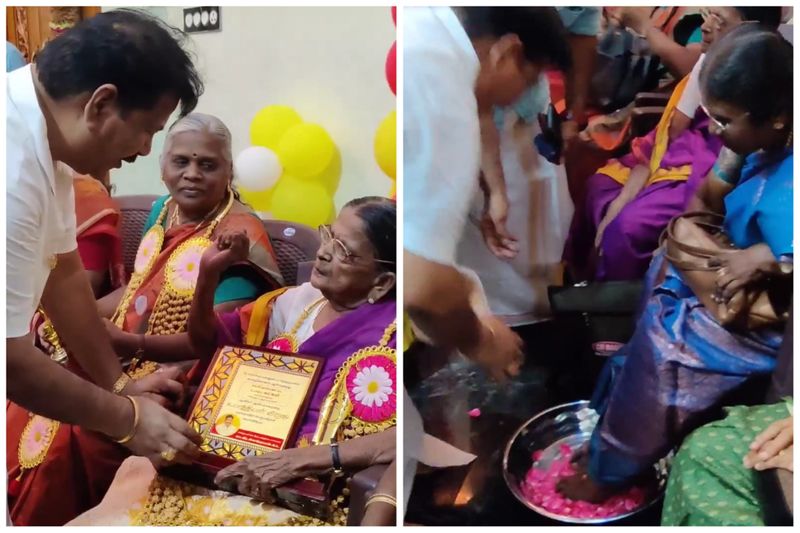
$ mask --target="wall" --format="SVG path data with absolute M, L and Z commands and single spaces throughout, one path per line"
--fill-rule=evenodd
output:
M 384 66 L 386 55 L 396 35 L 388 7 L 221 7 L 221 32 L 191 34 L 193 48 L 206 89 L 197 109 L 220 117 L 232 131 L 234 138 L 234 155 L 249 145 L 249 122 L 256 112 L 266 105 L 281 104 L 293 106 L 306 121 L 319 123 L 327 130 L 341 151 L 343 164 L 342 177 L 335 199 L 338 209 L 351 198 L 367 195 L 388 195 L 392 183 L 378 168 L 373 155 L 373 136 L 380 121 L 395 107 L 395 98 L 385 81 Z M 165 193 L 157 162 L 165 138 L 162 132 L 155 138 L 151 155 L 111 172 L 117 195 Z M 182 7 L 154 7 L 147 10 L 177 27 L 182 27 Z

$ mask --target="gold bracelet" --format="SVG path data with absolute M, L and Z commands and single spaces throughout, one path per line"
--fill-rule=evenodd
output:
M 135 435 L 138 428 L 139 418 L 139 412 L 138 405 L 134 397 L 130 396 L 125 396 L 131 403 L 133 407 L 133 414 L 134 418 L 133 422 L 133 426 L 129 434 L 119 440 L 113 439 L 116 442 L 120 444 L 124 444 L 130 441 Z
M 370 497 L 367 500 L 364 507 L 366 508 L 371 504 L 376 502 L 380 502 L 388 504 L 396 508 L 397 504 L 396 498 L 393 497 L 387 494 L 374 494 Z
M 112 391 L 115 395 L 121 393 L 124 388 L 130 383 L 131 379 L 127 373 L 123 371 L 112 387 Z

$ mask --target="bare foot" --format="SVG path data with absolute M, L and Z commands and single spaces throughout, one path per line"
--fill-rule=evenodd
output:
M 584 455 L 574 464 L 576 472 L 573 476 L 560 480 L 557 485 L 557 490 L 567 498 L 576 501 L 587 501 L 591 503 L 602 503 L 616 492 L 612 489 L 595 483 L 588 474 L 587 461 L 587 456 Z

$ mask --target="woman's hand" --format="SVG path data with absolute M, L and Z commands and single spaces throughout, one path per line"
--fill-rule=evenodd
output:
M 769 272 L 773 271 L 778 265 L 769 247 L 765 244 L 761 243 L 742 250 L 734 250 L 723 253 L 709 260 L 708 264 L 712 267 L 721 267 L 718 271 L 718 276 L 716 281 L 717 289 L 717 295 L 722 301 L 727 302 L 741 289 L 746 286 L 762 279 Z
M 641 35 L 645 35 L 651 24 L 651 20 L 650 15 L 652 11 L 652 7 L 629 7 L 620 8 L 611 12 L 610 17 L 616 21 L 620 25 L 631 29 Z
M 112 345 L 120 358 L 128 357 L 133 354 L 128 353 L 124 353 L 124 348 L 127 344 L 128 338 L 131 334 L 125 332 L 109 319 L 103 318 L 103 324 L 111 340 Z
M 605 214 L 598 225 L 594 245 L 596 249 L 600 249 L 605 231 L 610 224 L 622 210 L 627 203 L 624 198 L 620 195 L 611 202 Z
M 248 256 L 250 246 L 249 239 L 246 233 L 242 231 L 220 234 L 214 244 L 207 249 L 204 253 L 201 260 L 201 267 L 203 271 L 216 273 L 220 274 L 234 264 L 246 260 Z
M 276 488 L 296 479 L 311 475 L 324 473 L 332 469 L 332 460 L 329 446 L 310 446 L 301 448 L 292 448 L 270 453 L 256 457 L 248 457 L 224 469 L 217 474 L 215 481 L 217 485 L 226 489 L 234 487 L 240 494 L 264 501 L 269 501 L 272 489 Z
M 757 436 L 750 446 L 750 450 L 743 460 L 745 468 L 752 468 L 759 471 L 777 468 L 782 468 L 793 472 L 793 417 L 789 417 L 771 424 L 767 429 Z
M 180 368 L 174 367 L 169 368 L 161 367 L 156 372 L 132 381 L 120 392 L 124 395 L 134 395 L 146 397 L 170 410 L 177 410 L 186 400 L 185 377 Z

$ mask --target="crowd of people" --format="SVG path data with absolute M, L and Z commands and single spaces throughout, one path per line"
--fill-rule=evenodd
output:
M 610 358 L 598 379 L 591 405 L 601 416 L 588 444 L 574 458 L 576 474 L 560 482 L 559 491 L 570 499 L 600 502 L 652 476 L 654 464 L 674 454 L 662 521 L 666 525 L 759 525 L 768 521 L 756 487 L 759 470 L 792 469 L 792 398 L 776 398 L 765 406 L 764 383 L 786 369 L 777 364 L 779 348 L 787 343 L 793 263 L 792 95 L 793 49 L 785 27 L 792 11 L 777 7 L 715 7 L 703 8 L 422 8 L 406 10 L 405 59 L 404 188 L 405 307 L 417 338 L 434 345 L 457 349 L 499 380 L 514 378 L 523 362 L 519 339 L 507 325 L 525 314 L 547 320 L 546 286 L 574 283 L 645 282 L 633 337 Z M 638 111 L 635 92 L 624 102 L 620 87 L 609 92 L 609 42 L 623 33 L 638 46 L 625 49 L 654 63 L 652 85 L 626 80 L 660 103 L 658 119 L 645 131 L 637 130 Z M 473 269 L 483 284 L 492 313 L 475 313 L 466 267 Z M 554 156 L 539 134 L 552 125 L 542 120 L 552 103 L 562 119 Z M 567 209 L 575 207 L 566 232 L 560 194 L 553 192 L 545 202 L 530 201 L 544 181 L 568 193 Z M 537 254 L 536 243 L 560 238 L 557 260 Z M 563 277 L 539 267 L 563 265 Z M 715 498 L 706 499 L 702 492 L 713 485 Z
M 204 87 L 179 31 L 142 12 L 122 9 L 92 16 L 49 42 L 30 65 L 10 65 L 8 77 L 7 241 L 8 399 L 7 407 L 9 518 L 14 525 L 306 525 L 346 522 L 349 502 L 341 488 L 330 494 L 332 507 L 324 521 L 289 510 L 275 500 L 274 488 L 311 476 L 349 476 L 374 464 L 387 467 L 361 518 L 363 524 L 382 525 L 394 523 L 395 401 L 395 382 L 379 381 L 383 410 L 362 408 L 347 379 L 365 348 L 380 351 L 387 375 L 394 373 L 396 333 L 396 206 L 383 197 L 361 197 L 346 203 L 332 224 L 319 227 L 320 244 L 309 280 L 287 288 L 263 222 L 235 191 L 231 132 L 219 118 L 195 111 Z M 188 405 L 218 347 L 246 345 L 317 356 L 324 363 L 295 438 L 282 450 L 249 457 L 219 472 L 212 489 L 158 474 L 163 467 L 197 460 L 201 436 L 186 421 Z M 109 170 L 149 154 L 153 135 L 162 129 L 177 106 L 180 117 L 169 126 L 160 160 L 161 177 L 168 193 L 156 201 L 144 226 L 132 272 L 127 277 L 121 254 L 121 213 L 110 193 Z M 340 417 L 324 411 L 333 400 L 350 405 Z

